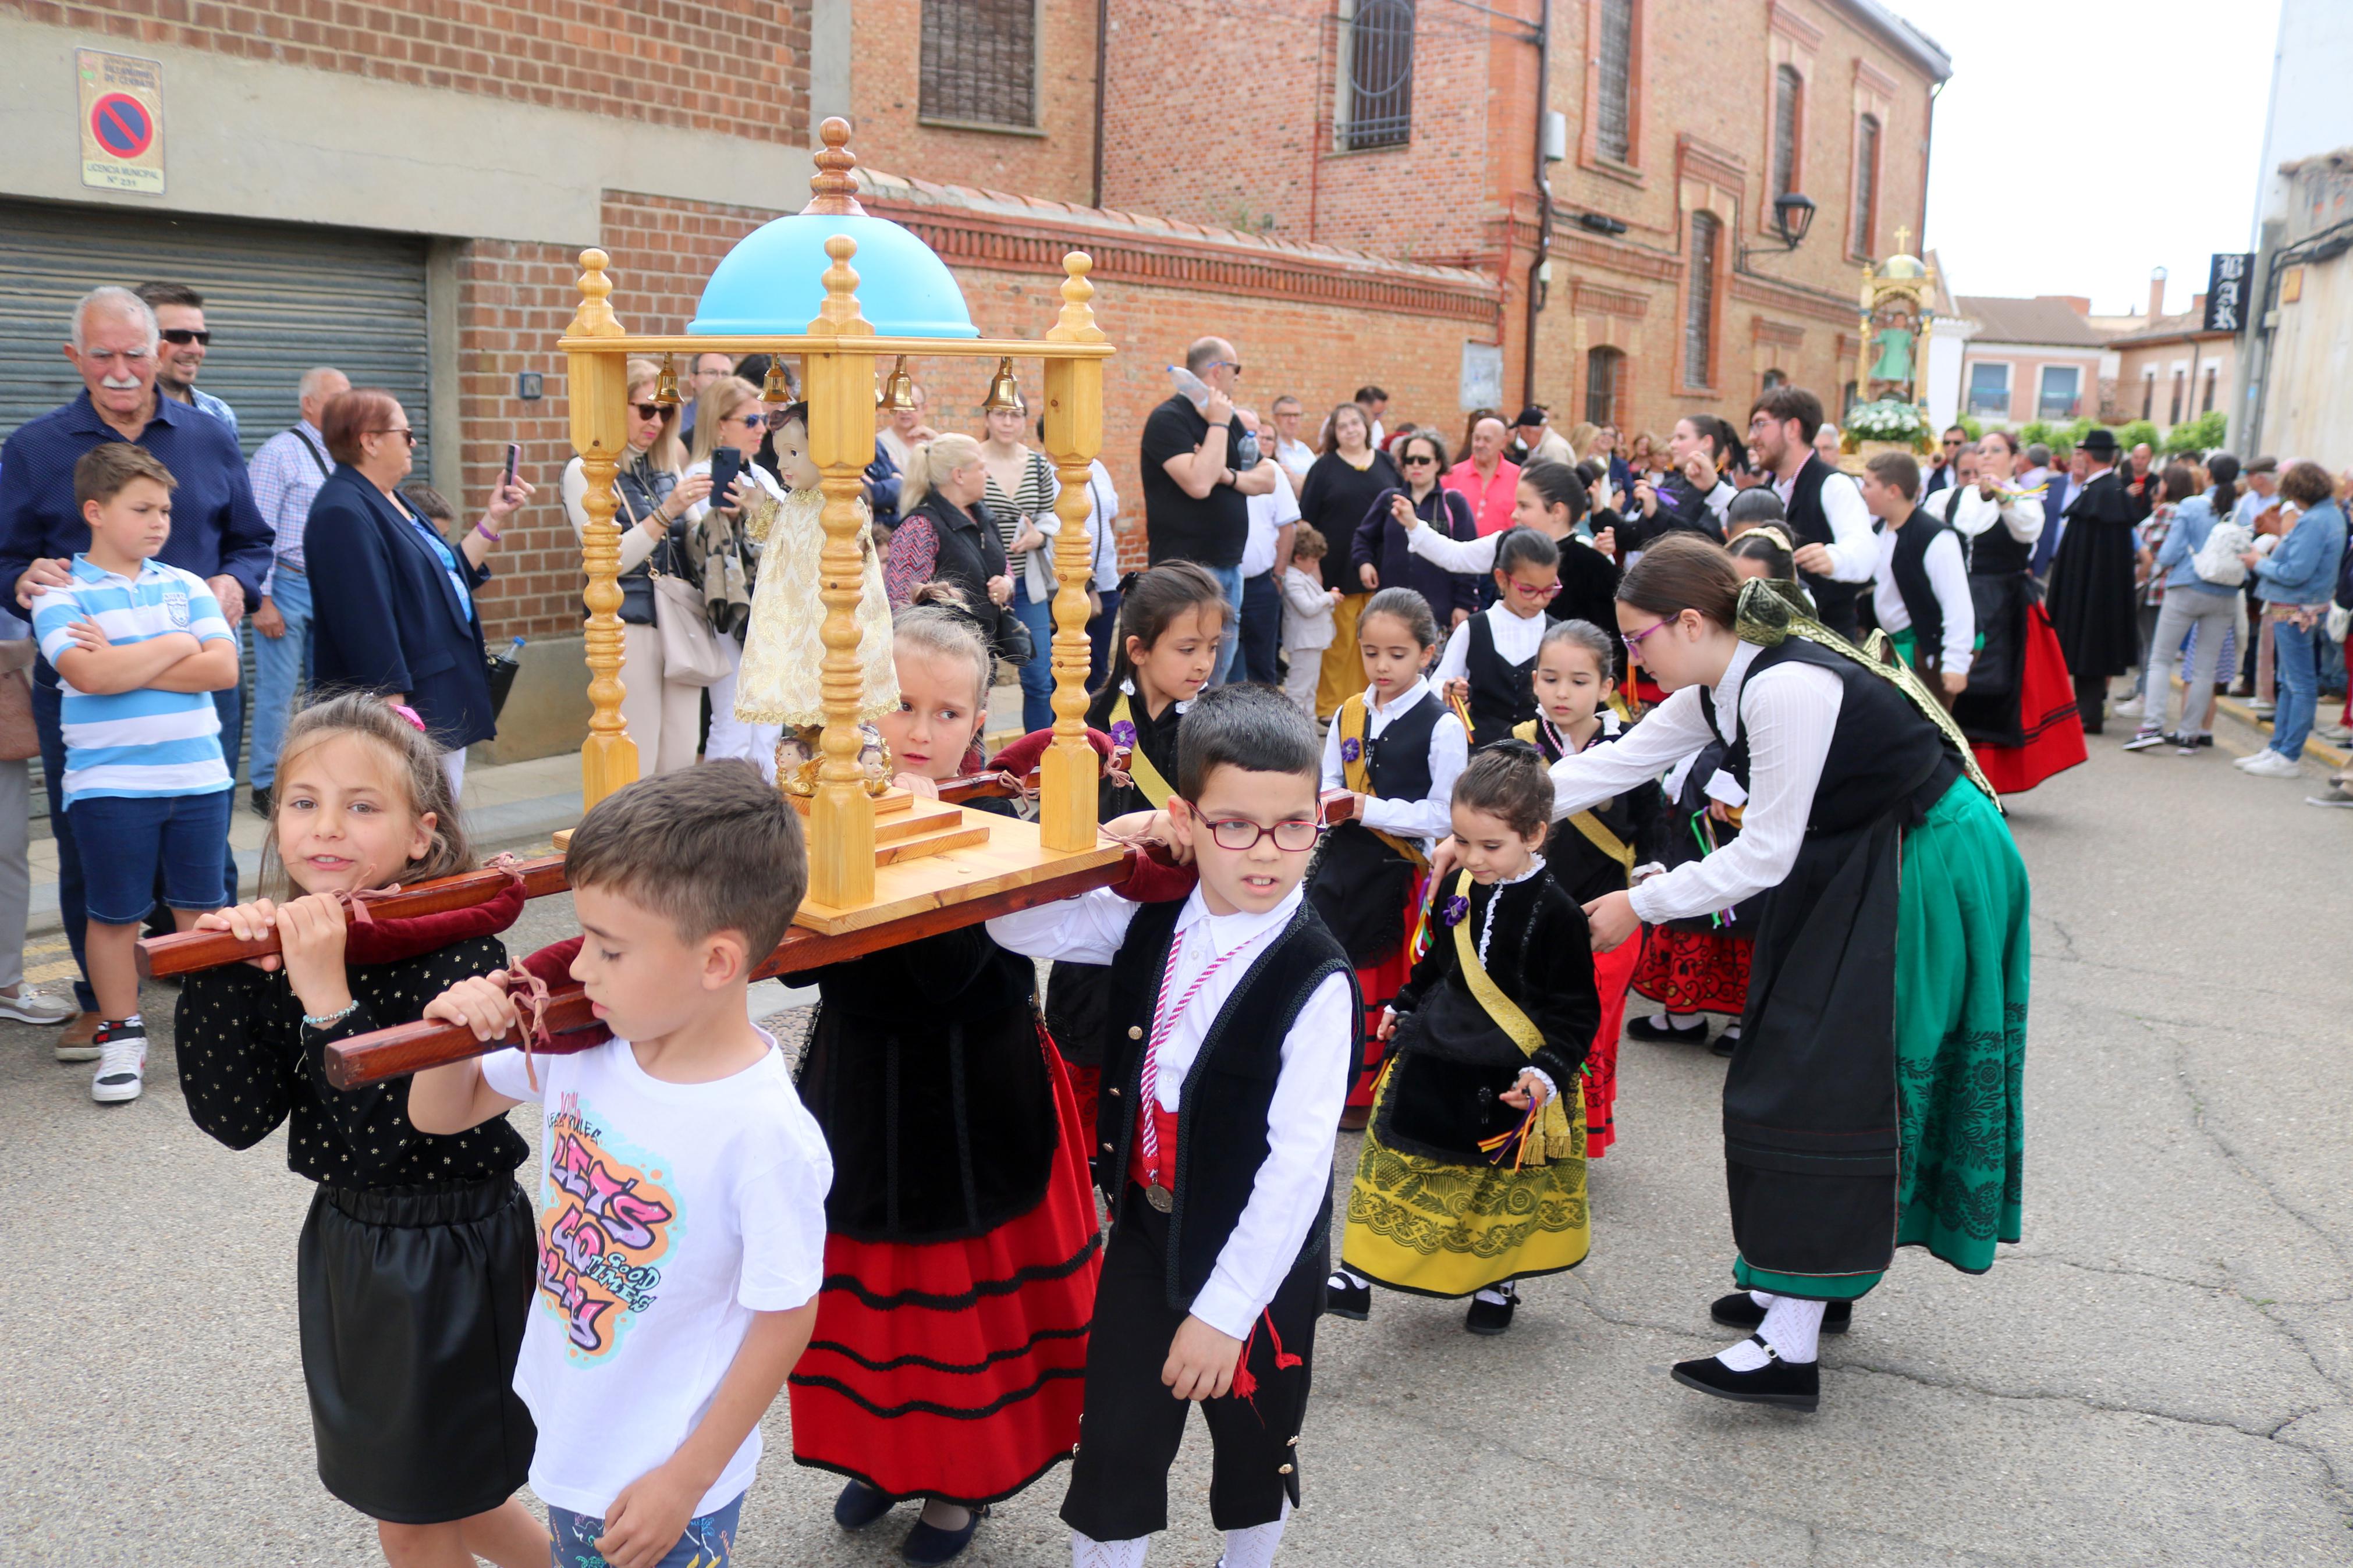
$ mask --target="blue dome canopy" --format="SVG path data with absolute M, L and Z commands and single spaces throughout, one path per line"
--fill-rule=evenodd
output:
M 958 285 L 944 262 L 911 231 L 897 223 L 870 216 L 807 212 L 774 219 L 740 241 L 720 263 L 705 288 L 689 333 L 722 335 L 798 335 L 818 316 L 826 295 L 822 277 L 831 263 L 823 247 L 834 236 L 848 236 L 858 247 L 849 264 L 860 275 L 858 295 L 863 315 L 881 336 L 977 339 L 979 335 Z

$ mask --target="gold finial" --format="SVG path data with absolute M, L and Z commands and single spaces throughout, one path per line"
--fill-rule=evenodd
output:
M 981 406 L 983 414 L 1005 411 L 1026 412 L 1024 402 L 1014 374 L 1012 358 L 1007 356 L 1001 358 L 988 392 Z
M 653 400 L 659 407 L 670 408 L 679 406 L 682 401 L 674 365 L 674 356 L 665 353 L 658 380 Z
M 605 273 L 610 258 L 603 249 L 592 247 L 580 252 L 577 259 L 584 271 L 576 283 L 582 300 L 566 331 L 571 336 L 623 336 L 623 329 L 608 302 L 614 283 Z
M 846 147 L 852 130 L 848 121 L 837 115 L 825 120 L 818 130 L 823 148 L 813 156 L 818 172 L 811 177 L 812 198 L 802 213 L 835 216 L 863 216 L 864 210 L 856 199 L 859 184 L 855 174 L 856 158 Z
M 1091 304 L 1095 289 L 1088 279 L 1092 261 L 1086 252 L 1072 250 L 1062 258 L 1067 277 L 1060 289 L 1064 302 L 1056 323 L 1046 334 L 1050 342 L 1102 342 L 1106 336 L 1095 324 Z

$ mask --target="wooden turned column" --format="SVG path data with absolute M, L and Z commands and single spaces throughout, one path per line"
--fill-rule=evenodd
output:
M 1060 524 L 1053 552 L 1058 588 L 1052 605 L 1055 630 L 1052 640 L 1054 738 L 1040 762 L 1039 832 L 1047 849 L 1075 852 L 1096 844 L 1099 763 L 1085 737 L 1086 681 L 1090 662 L 1086 595 L 1093 555 L 1085 530 L 1090 509 L 1090 464 L 1103 445 L 1103 367 L 1100 359 L 1048 359 L 1045 368 L 1045 448 L 1056 467 L 1061 489 L 1055 507 Z M 1073 250 L 1064 258 L 1063 305 L 1056 324 L 1046 335 L 1049 342 L 1101 342 L 1106 335 L 1092 322 L 1089 256 Z
M 613 479 L 627 447 L 625 353 L 574 350 L 566 353 L 571 441 L 583 464 L 587 486 L 583 503 L 587 518 L 582 553 L 587 580 L 584 596 L 589 613 L 584 637 L 593 713 L 582 754 L 584 806 L 590 807 L 638 777 L 638 753 L 621 716 L 624 627 L 617 616 L 624 596 L 617 582 L 619 541 Z M 613 284 L 604 274 L 609 258 L 599 248 L 581 252 L 580 304 L 565 335 L 575 338 L 620 337 L 624 331 L 607 302 Z
M 822 626 L 821 700 L 824 716 L 818 783 L 808 818 L 809 898 L 838 910 L 872 902 L 875 886 L 873 802 L 863 788 L 859 765 L 858 710 L 864 689 L 857 613 L 863 584 L 859 501 L 862 477 L 874 454 L 873 355 L 864 352 L 810 352 L 804 356 L 812 460 L 819 470 L 824 500 L 820 521 L 826 538 L 819 556 L 820 597 L 827 609 Z M 857 247 L 848 237 L 835 236 L 825 244 L 832 264 L 822 277 L 828 295 L 808 335 L 841 337 L 845 351 L 874 334 L 854 298 L 859 275 L 848 265 Z

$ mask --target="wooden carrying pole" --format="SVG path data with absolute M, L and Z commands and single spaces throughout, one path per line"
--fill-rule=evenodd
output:
M 1053 554 L 1058 588 L 1053 603 L 1054 740 L 1040 762 L 1039 829 L 1041 844 L 1049 850 L 1075 851 L 1093 845 L 1097 825 L 1097 760 L 1085 737 L 1085 681 L 1090 665 L 1086 588 L 1093 565 L 1085 530 L 1091 501 L 1091 463 L 1102 445 L 1102 361 L 1050 359 L 1045 364 L 1044 444 L 1060 481 L 1056 510 L 1060 523 Z M 1074 250 L 1064 257 L 1063 309 L 1047 341 L 1060 342 L 1099 342 L 1105 340 L 1092 313 L 1091 258 Z
M 591 671 L 589 733 L 582 751 L 584 810 L 638 777 L 638 752 L 621 715 L 623 628 L 617 614 L 624 598 L 617 581 L 620 535 L 616 523 L 615 474 L 627 449 L 626 352 L 574 348 L 567 353 L 571 440 L 583 462 L 586 489 L 582 503 L 588 519 L 584 535 L 585 599 L 589 613 L 585 630 L 586 660 Z M 609 258 L 599 248 L 581 252 L 580 305 L 566 332 L 567 339 L 618 338 L 625 334 L 608 301 L 613 283 L 604 275 Z

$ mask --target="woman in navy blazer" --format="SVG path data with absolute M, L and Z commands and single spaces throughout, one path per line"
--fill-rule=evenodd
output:
M 1430 605 L 1442 630 L 1450 629 L 1479 609 L 1477 574 L 1449 573 L 1409 551 L 1407 531 L 1398 520 L 1398 508 L 1409 508 L 1420 522 L 1449 537 L 1467 542 L 1479 535 L 1468 500 L 1440 483 L 1448 458 L 1441 439 L 1433 433 L 1419 430 L 1394 442 L 1390 454 L 1405 479 L 1404 489 L 1383 489 L 1357 527 L 1350 556 L 1366 591 L 1399 586 L 1419 591 Z
M 412 467 L 415 437 L 404 410 L 389 393 L 371 388 L 342 393 L 325 409 L 322 432 L 338 468 L 321 487 L 309 513 L 304 542 L 315 605 L 314 687 L 374 691 L 413 708 L 444 752 L 454 791 L 462 779 L 465 747 L 495 734 L 481 628 L 472 591 L 491 576 L 485 559 L 501 524 L 532 491 L 525 482 L 505 487 L 461 545 L 450 545 L 396 489 Z

